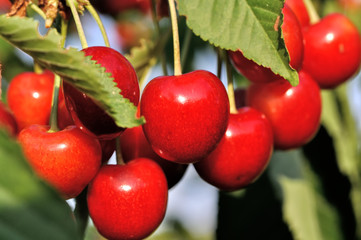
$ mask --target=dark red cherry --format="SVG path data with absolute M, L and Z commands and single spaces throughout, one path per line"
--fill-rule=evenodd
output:
M 90 135 L 94 135 L 98 138 L 107 140 L 112 139 L 119 135 L 124 129 L 117 126 L 113 119 L 89 97 L 75 88 L 64 80 L 63 88 L 67 107 L 70 112 L 75 124 L 81 129 Z M 101 47 L 97 46 L 84 49 L 83 50 L 86 56 L 92 56 L 92 60 L 94 60 L 107 70 L 105 71 L 111 74 L 118 88 L 121 89 L 121 94 L 126 98 L 136 105 L 138 105 L 139 97 L 139 86 L 135 70 L 127 59 L 121 54 L 113 49 L 106 47 Z
M 166 176 L 169 189 L 179 182 L 183 176 L 188 166 L 187 164 L 180 164 L 163 159 L 154 152 L 146 138 L 143 131 L 142 126 L 130 128 L 124 131 L 119 138 L 122 155 L 124 161 L 128 162 L 133 159 L 140 158 L 148 158 L 158 163 L 164 172 Z

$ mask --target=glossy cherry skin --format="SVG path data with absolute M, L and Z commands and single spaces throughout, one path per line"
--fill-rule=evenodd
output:
M 13 115 L 4 103 L 0 102 L 0 127 L 6 129 L 6 131 L 13 136 L 16 136 L 18 132 L 18 129 L 16 121 Z
M 47 125 L 49 121 L 53 91 L 54 79 L 54 74 L 46 70 L 44 73 L 40 74 L 29 72 L 20 73 L 13 78 L 8 86 L 7 95 L 7 101 L 8 105 L 15 117 L 20 132 L 20 130 L 33 124 Z
M 79 91 L 74 87 L 65 81 L 64 81 L 63 86 L 66 105 L 71 114 L 72 118 L 77 126 L 88 134 L 95 136 L 100 139 L 108 140 L 117 137 L 124 129 L 117 126 L 113 119 L 87 95 Z M 111 48 L 96 46 L 94 47 L 90 47 L 82 50 L 86 56 L 92 56 L 92 60 L 94 60 L 107 70 L 106 72 L 111 73 L 117 86 L 121 91 L 122 96 L 130 100 L 133 104 L 138 105 L 139 99 L 139 86 L 135 70 L 127 59 L 123 55 Z
M 129 128 L 124 131 L 119 138 L 122 155 L 124 161 L 128 162 L 133 159 L 140 158 L 148 158 L 154 161 L 159 164 L 166 176 L 168 185 L 168 189 L 172 188 L 175 185 L 180 181 L 184 174 L 188 166 L 187 164 L 180 164 L 166 160 L 157 155 L 153 150 L 146 138 L 143 131 L 142 126 L 137 127 Z
M 166 179 L 164 174 L 159 165 L 149 159 L 143 158 L 139 158 L 131 161 L 124 165 L 108 165 L 102 166 L 100 170 L 89 186 L 87 200 L 90 215 L 99 233 L 108 239 L 143 239 L 148 236 L 159 226 L 163 219 L 167 208 L 168 190 Z
M 300 70 L 299 75 L 299 85 L 292 87 L 289 82 L 283 79 L 268 83 L 262 84 L 251 84 L 247 90 L 246 99 L 246 104 L 264 113 L 271 123 L 274 136 L 274 144 L 275 148 L 284 150 L 296 148 L 305 144 L 311 140 L 319 128 L 321 112 L 321 99 L 319 85 L 306 73 Z
M 295 15 L 289 7 L 285 3 L 282 13 L 284 14 L 284 18 L 282 26 L 281 26 L 286 47 L 289 53 L 290 59 L 290 63 L 289 63 L 292 68 L 297 70 L 301 68 L 303 59 L 303 35 L 301 27 Z M 246 58 L 241 51 L 228 51 L 229 56 L 232 63 L 235 68 L 245 77 L 252 82 L 268 82 L 273 81 L 279 78 L 279 75 L 272 72 L 270 68 L 264 67 L 257 64 L 252 60 Z
M 285 3 L 289 6 L 296 16 L 302 28 L 308 27 L 310 24 L 310 18 L 306 7 L 303 1 L 304 0 L 286 0 Z
M 20 132 L 18 136 L 18 140 L 21 145 L 25 155 L 29 163 L 37 174 L 56 189 L 65 199 L 74 198 L 83 190 L 98 172 L 101 162 L 101 148 L 98 140 L 87 135 L 74 125 L 58 132 L 48 132 L 50 126 L 35 125 L 31 125 Z
M 347 80 L 355 74 L 360 67 L 361 55 L 361 41 L 359 33 L 356 27 L 348 18 L 343 15 L 338 13 L 334 13 L 326 16 L 317 23 L 309 27 L 304 33 L 304 41 L 305 47 L 303 69 L 309 73 L 320 86 L 321 88 L 326 89 L 334 88 Z
M 262 174 L 269 162 L 273 151 L 273 136 L 271 124 L 267 119 L 264 114 L 252 108 L 245 107 L 238 110 L 238 113 L 230 113 L 229 123 L 225 134 L 215 150 L 204 159 L 194 164 L 196 170 L 202 179 L 221 190 L 230 191 L 237 190 L 245 187 L 252 183 Z
M 160 156 L 165 159 L 179 163 L 192 163 L 200 160 L 212 151 L 216 146 L 222 137 L 227 127 L 229 114 L 229 103 L 227 93 L 221 81 L 213 74 L 207 71 L 202 70 L 199 70 L 178 76 L 164 76 L 158 77 L 150 81 L 145 88 L 141 98 L 140 109 L 141 115 L 145 116 L 146 122 L 143 126 L 144 133 L 155 152 Z

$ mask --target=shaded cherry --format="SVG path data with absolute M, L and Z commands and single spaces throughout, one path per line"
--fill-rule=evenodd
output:
M 309 73 L 319 85 L 321 88 L 326 89 L 334 88 L 346 81 L 356 73 L 359 69 L 361 61 L 361 39 L 357 28 L 347 17 L 339 13 L 334 13 L 326 16 L 317 23 L 309 27 L 304 33 L 304 43 L 305 47 L 304 56 L 303 69 Z
M 229 105 L 227 93 L 221 81 L 213 74 L 207 71 L 202 70 L 199 70 L 178 76 L 164 76 L 158 77 L 150 81 L 146 86 L 141 97 L 140 109 L 141 115 L 145 116 L 146 122 L 143 126 L 144 133 L 155 152 L 160 156 L 165 159 L 179 163 L 192 163 L 200 160 L 212 151 L 216 146 L 222 137 L 226 129 L 229 115 Z
M 143 239 L 148 236 L 159 226 L 163 219 L 167 208 L 168 190 L 166 179 L 164 174 L 159 165 L 150 159 L 142 158 L 137 158 L 123 165 L 106 165 L 102 166 L 98 173 L 89 185 L 88 190 L 87 201 L 90 215 L 99 233 L 108 239 Z
M 137 158 L 148 158 L 154 161 L 159 164 L 166 176 L 169 190 L 171 188 L 180 181 L 184 174 L 188 166 L 187 164 L 180 164 L 163 159 L 154 152 L 146 138 L 143 131 L 142 126 L 137 127 L 129 128 L 124 131 L 119 138 L 122 155 L 124 161 L 127 162 Z
M 98 172 L 101 162 L 101 148 L 98 140 L 87 135 L 74 125 L 58 132 L 48 132 L 50 126 L 35 125 L 31 125 L 20 132 L 18 136 L 18 140 L 24 151 L 25 156 L 36 173 L 42 178 L 56 189 L 66 199 L 76 197 L 88 184 Z
M 75 88 L 64 80 L 63 86 L 66 105 L 71 114 L 74 123 L 82 130 L 89 134 L 105 140 L 113 139 L 119 135 L 124 129 L 117 126 L 112 117 L 110 116 L 89 97 Z M 106 69 L 106 72 L 111 73 L 117 86 L 121 91 L 122 96 L 130 100 L 133 104 L 138 105 L 139 99 L 139 86 L 135 70 L 127 59 L 120 53 L 113 49 L 106 47 L 94 46 L 82 50 L 86 56 L 91 56 L 93 60 L 97 61 L 100 65 Z
M 18 132 L 18 129 L 16 121 L 13 115 L 4 103 L 0 102 L 0 127 L 6 129 L 6 131 L 13 136 L 16 136 Z
M 276 81 L 265 83 L 255 83 L 250 85 L 247 91 L 246 98 L 247 105 L 252 107 L 265 114 L 271 123 L 274 136 L 274 146 L 278 149 L 290 149 L 299 147 L 310 141 L 316 133 L 319 127 L 321 112 L 321 99 L 319 86 L 307 73 L 301 70 L 299 73 L 299 85 L 293 86 L 287 81 L 282 78 Z
M 65 100 L 64 98 L 63 98 L 59 100 L 58 105 L 58 126 L 61 130 L 71 125 L 75 125 L 68 110 L 66 107 Z M 110 140 L 99 140 L 100 146 L 101 144 L 102 154 L 102 163 L 107 163 L 113 154 L 116 148 L 115 142 L 115 138 Z
M 46 70 L 44 73 L 39 74 L 32 72 L 26 72 L 16 75 L 11 81 L 8 87 L 7 94 L 7 102 L 9 107 L 13 113 L 20 132 L 20 130 L 33 124 L 47 125 L 49 121 L 53 91 L 54 79 L 54 74 Z
M 302 28 L 308 27 L 310 24 L 310 18 L 306 7 L 303 0 L 286 0 L 285 3 L 289 6 L 296 16 Z
M 301 27 L 295 15 L 289 7 L 285 3 L 282 13 L 284 14 L 284 18 L 282 26 L 281 26 L 286 47 L 289 53 L 290 59 L 290 63 L 289 63 L 292 68 L 297 70 L 301 68 L 303 59 L 303 36 Z M 229 56 L 234 67 L 245 77 L 252 82 L 266 82 L 273 81 L 279 78 L 279 75 L 272 72 L 270 68 L 264 67 L 256 63 L 252 60 L 246 58 L 241 51 L 228 51 Z
M 218 145 L 215 150 L 210 153 L 206 158 L 194 164 L 196 170 L 202 179 L 214 186 L 222 190 L 231 191 L 243 188 L 254 182 L 263 172 L 267 166 L 271 157 L 273 150 L 273 135 L 271 125 L 266 116 L 253 108 L 245 107 L 240 109 L 235 114 L 231 113 L 227 130 L 221 141 Z

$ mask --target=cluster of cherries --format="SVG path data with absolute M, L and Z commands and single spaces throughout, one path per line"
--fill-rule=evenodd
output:
M 20 143 L 27 159 L 36 173 L 50 184 L 66 199 L 74 198 L 87 188 L 87 200 L 90 216 L 99 232 L 108 239 L 141 239 L 151 234 L 162 222 L 167 208 L 168 190 L 180 181 L 189 164 L 193 164 L 200 177 L 220 190 L 231 191 L 246 187 L 257 179 L 267 166 L 274 149 L 288 150 L 302 146 L 312 139 L 319 127 L 321 112 L 320 88 L 327 89 L 333 88 L 344 82 L 357 72 L 360 64 L 361 42 L 357 28 L 342 14 L 332 14 L 323 18 L 317 23 L 311 24 L 307 11 L 302 1 L 287 0 L 282 11 L 284 16 L 282 30 L 285 43 L 290 56 L 290 66 L 298 71 L 299 83 L 296 87 L 270 70 L 244 57 L 241 51 L 228 52 L 234 67 L 251 82 L 247 90 L 237 97 L 245 104 L 231 112 L 227 92 L 221 81 L 209 71 L 199 70 L 180 75 L 156 77 L 147 84 L 141 96 L 136 73 L 126 58 L 118 52 L 108 47 L 90 47 L 82 50 L 86 56 L 90 56 L 110 73 L 122 95 L 138 107 L 138 114 L 145 117 L 146 123 L 142 126 L 126 129 L 118 127 L 110 116 L 101 109 L 94 99 L 79 91 L 65 80 L 62 85 L 58 100 L 57 123 L 59 130 L 49 126 L 53 94 L 54 74 L 48 71 L 38 74 L 29 72 L 19 74 L 10 82 L 7 92 L 7 101 L 10 111 L 4 104 L 0 104 L 0 121 Z M 106 164 L 116 149 L 118 139 L 117 165 Z

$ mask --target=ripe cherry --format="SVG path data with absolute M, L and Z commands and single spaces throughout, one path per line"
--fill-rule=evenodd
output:
M 296 16 L 302 28 L 308 27 L 310 24 L 310 18 L 306 7 L 303 1 L 304 0 L 286 0 L 285 3 L 289 6 Z
M 168 189 L 165 176 L 159 165 L 150 159 L 142 158 L 137 158 L 123 165 L 106 165 L 101 168 L 96 176 L 89 185 L 87 198 L 89 213 L 99 233 L 108 239 L 143 239 L 151 234 L 160 224 L 164 217 L 167 205 L 168 193 Z
M 91 181 L 98 171 L 101 163 L 101 149 L 98 140 L 87 135 L 74 125 L 58 132 L 48 132 L 50 126 L 35 125 L 31 125 L 20 132 L 18 136 L 18 140 L 23 148 L 25 156 L 36 173 L 56 189 L 66 199 L 76 197 L 87 185 Z
M 122 155 L 124 161 L 128 162 L 133 159 L 138 158 L 148 158 L 154 161 L 159 164 L 166 176 L 169 189 L 179 182 L 183 176 L 188 166 L 189 165 L 184 164 L 180 164 L 163 159 L 154 152 L 146 138 L 143 131 L 142 126 L 137 127 L 129 128 L 124 131 L 119 138 Z
M 227 130 L 221 141 L 218 145 L 215 150 L 204 159 L 194 164 L 196 170 L 202 179 L 214 186 L 222 190 L 232 191 L 246 187 L 257 179 L 265 169 L 271 157 L 273 149 L 273 137 L 271 124 L 263 114 L 253 108 L 245 107 L 238 110 L 238 113 L 230 114 L 229 122 Z
M 246 101 L 247 105 L 252 107 L 265 114 L 271 123 L 274 135 L 274 146 L 278 149 L 290 149 L 299 147 L 311 140 L 319 128 L 321 112 L 321 99 L 319 86 L 307 73 L 301 70 L 299 73 L 299 84 L 294 87 L 287 81 L 282 78 L 276 81 L 260 84 L 255 83 L 250 85 L 247 91 Z
M 20 132 L 20 130 L 33 124 L 48 125 L 50 115 L 52 98 L 54 81 L 54 74 L 48 71 L 43 72 L 45 73 L 39 74 L 31 72 L 26 72 L 16 75 L 10 82 L 7 92 L 7 99 L 8 105 L 15 117 Z
M 125 11 L 132 10 L 138 10 L 144 12 L 142 13 L 147 13 L 150 11 L 151 7 L 151 0 L 105 0 L 99 1 L 101 0 L 95 0 L 95 4 L 101 11 L 109 14 L 116 15 Z
M 140 109 L 141 115 L 145 116 L 146 122 L 143 126 L 144 133 L 155 152 L 160 156 L 165 159 L 180 163 L 192 163 L 198 161 L 203 158 L 214 149 L 222 137 L 226 129 L 229 115 L 229 105 L 227 93 L 221 81 L 213 74 L 207 71 L 202 70 L 199 70 L 178 76 L 164 76 L 158 77 L 150 81 L 145 88 L 141 98 Z
M 70 84 L 64 81 L 63 86 L 66 103 L 67 107 L 70 112 L 75 124 L 82 130 L 89 134 L 98 137 L 96 138 L 107 140 L 112 139 L 119 135 L 124 129 L 117 126 L 111 116 L 110 116 L 89 97 L 75 88 Z M 86 56 L 92 56 L 92 59 L 105 68 L 107 72 L 111 73 L 113 78 L 121 92 L 122 96 L 130 100 L 133 104 L 138 105 L 139 99 L 139 86 L 135 70 L 127 59 L 123 55 L 111 48 L 95 46 L 84 49 L 83 50 Z
M 359 33 L 356 27 L 348 18 L 343 15 L 338 13 L 334 13 L 326 16 L 320 20 L 320 22 L 310 26 L 304 33 L 304 41 L 305 47 L 303 69 L 311 75 L 321 88 L 327 89 L 334 88 L 347 80 L 355 74 L 360 67 L 361 55 L 361 41 Z
M 289 7 L 285 4 L 282 10 L 284 17 L 283 23 L 281 27 L 282 29 L 285 45 L 289 53 L 290 59 L 290 66 L 297 70 L 301 68 L 303 57 L 303 36 L 301 27 L 295 15 Z M 279 76 L 273 73 L 269 68 L 261 66 L 257 64 L 252 60 L 246 58 L 241 51 L 229 51 L 229 56 L 235 68 L 245 77 L 252 82 L 266 82 L 273 81 L 279 78 Z
M 4 103 L 0 102 L 0 127 L 6 129 L 6 131 L 13 136 L 16 136 L 18 131 L 18 129 L 16 121 L 13 115 Z

